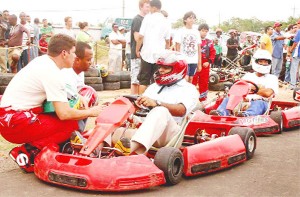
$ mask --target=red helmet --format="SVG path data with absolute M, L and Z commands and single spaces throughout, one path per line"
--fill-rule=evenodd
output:
M 161 55 L 158 59 L 156 63 L 157 66 L 165 66 L 172 67 L 172 70 L 168 73 L 164 74 L 160 74 L 158 70 L 154 73 L 154 78 L 155 82 L 159 85 L 170 85 L 174 84 L 182 79 L 186 76 L 187 68 L 187 63 L 184 59 L 184 57 L 181 53 L 173 51 L 167 51 L 165 54 Z
M 84 86 L 83 85 L 79 91 L 79 94 L 85 98 L 88 103 L 88 107 L 91 107 L 97 105 L 98 101 L 98 98 L 97 93 L 94 88 L 90 87 L 92 86 L 85 85 Z

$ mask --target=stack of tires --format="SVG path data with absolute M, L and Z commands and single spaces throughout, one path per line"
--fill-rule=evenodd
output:
M 131 84 L 131 80 L 130 73 L 129 71 L 124 71 L 120 73 L 120 88 L 122 89 L 126 89 L 130 88 Z
M 14 76 L 16 74 L 9 73 L 5 73 L 7 74 L 0 74 L 0 95 L 4 95 L 3 94 L 7 86 Z
M 101 78 L 99 70 L 94 68 L 90 68 L 88 71 L 84 72 L 85 80 L 85 84 L 90 86 L 94 88 L 97 91 L 103 91 L 104 87 L 102 78 Z
M 126 71 L 122 71 L 117 73 L 111 74 L 110 73 L 107 77 L 103 78 L 104 90 L 117 90 L 121 89 L 130 88 L 130 72 Z

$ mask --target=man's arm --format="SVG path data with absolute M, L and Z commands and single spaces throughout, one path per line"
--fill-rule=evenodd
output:
M 102 109 L 101 110 L 101 106 L 97 106 L 84 110 L 78 110 L 70 107 L 68 103 L 67 102 L 53 101 L 53 105 L 55 109 L 55 111 L 57 115 L 60 120 L 80 120 L 85 119 L 89 117 L 94 117 L 98 116 Z
M 267 98 L 271 97 L 274 93 L 273 89 L 269 88 L 265 88 L 264 86 L 259 86 L 259 92 L 258 90 L 257 94 L 263 97 Z
M 144 36 L 143 36 L 139 34 L 139 36 L 136 42 L 137 42 L 136 45 L 136 55 L 139 59 L 141 56 L 140 55 L 140 51 L 143 41 Z
M 186 110 L 185 106 L 181 103 L 177 104 L 170 104 L 161 102 L 160 105 L 168 109 L 172 116 L 176 116 L 181 117 L 185 115 L 186 114 Z M 143 105 L 147 107 L 157 107 L 158 105 L 156 101 L 150 98 L 145 96 L 142 96 L 137 99 L 138 104 Z

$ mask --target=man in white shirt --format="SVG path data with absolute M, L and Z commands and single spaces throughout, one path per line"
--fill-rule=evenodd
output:
M 167 20 L 164 16 L 160 11 L 162 6 L 160 0 L 151 0 L 150 3 L 150 14 L 146 15 L 143 20 L 139 33 L 139 38 L 136 45 L 136 52 L 137 58 L 141 58 L 141 67 L 138 75 L 138 79 L 140 83 L 140 93 L 143 93 L 152 80 L 153 74 L 157 69 L 156 65 L 157 55 L 161 53 L 166 49 L 169 49 L 170 45 L 170 29 L 171 31 L 170 25 Z
M 92 107 L 88 109 L 78 110 L 70 107 L 68 101 L 64 78 L 61 69 L 72 67 L 75 59 L 75 40 L 69 36 L 62 34 L 56 34 L 51 39 L 48 48 L 48 54 L 36 58 L 32 61 L 14 77 L 7 87 L 1 100 L 0 109 L 0 125 L 1 135 L 8 141 L 13 143 L 22 144 L 22 145 L 11 150 L 10 155 L 15 162 L 26 172 L 33 172 L 33 160 L 37 153 L 44 147 L 52 143 L 58 144 L 63 142 L 70 138 L 70 134 L 74 131 L 78 129 L 78 121 L 90 117 L 97 117 L 101 110 L 100 106 Z M 46 100 L 52 102 L 56 113 L 47 114 L 43 113 L 43 104 Z
M 187 82 L 184 78 L 187 71 L 187 64 L 184 57 L 179 52 L 168 51 L 161 55 L 157 62 L 158 70 L 155 72 L 154 77 L 155 82 L 148 87 L 142 96 L 137 99 L 138 104 L 148 107 L 153 108 L 149 113 L 141 125 L 134 134 L 130 142 L 128 138 L 122 138 L 117 142 L 115 147 L 121 150 L 128 150 L 127 154 L 130 152 L 134 152 L 138 154 L 142 154 L 148 151 L 153 144 L 157 147 L 164 147 L 180 130 L 180 125 L 184 117 L 192 111 L 197 106 L 199 94 L 195 86 Z
M 252 61 L 252 67 L 255 72 L 253 73 L 249 73 L 245 74 L 242 78 L 244 80 L 250 81 L 258 85 L 258 92 L 255 94 L 251 94 L 246 97 L 250 102 L 251 100 L 250 107 L 245 111 L 236 115 L 241 117 L 250 116 L 262 115 L 266 112 L 269 106 L 267 101 L 262 98 L 268 98 L 278 93 L 278 80 L 276 76 L 270 73 L 272 58 L 271 54 L 266 50 L 259 49 L 254 53 Z M 220 105 L 217 110 L 213 110 L 209 113 L 212 115 L 216 115 L 227 116 L 232 113 L 228 110 L 226 108 L 229 99 L 225 98 Z
M 71 17 L 68 16 L 64 18 L 65 26 L 62 30 L 61 33 L 68 35 L 75 39 L 76 37 L 76 35 L 72 28 L 72 17 Z
M 118 25 L 115 23 L 113 23 L 112 26 L 113 31 L 109 34 L 110 45 L 109 54 L 109 60 L 108 71 L 112 73 L 115 73 L 121 71 L 122 65 L 122 48 L 123 44 L 125 47 L 126 42 L 125 38 L 119 33 L 118 29 Z

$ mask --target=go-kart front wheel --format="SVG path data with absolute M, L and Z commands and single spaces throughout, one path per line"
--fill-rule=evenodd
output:
M 220 80 L 220 76 L 219 75 L 215 73 L 211 73 L 209 77 L 209 84 L 213 85 L 219 83 Z
M 293 92 L 293 99 L 296 101 L 300 101 L 300 100 L 299 100 L 295 97 L 297 97 L 297 91 L 299 91 L 300 89 L 299 87 L 296 87 Z
M 283 130 L 283 123 L 282 114 L 281 110 L 277 110 L 279 111 L 272 111 L 270 114 L 270 118 L 275 122 L 278 124 L 279 130 L 278 134 L 281 134 Z
M 167 184 L 172 185 L 174 185 L 180 182 L 182 177 L 184 161 L 183 156 L 180 150 L 172 147 L 162 147 L 164 148 L 159 149 L 156 154 L 154 158 L 154 163 L 158 168 L 164 172 L 165 177 Z
M 256 136 L 254 131 L 253 130 L 253 129 L 245 127 L 234 127 L 232 128 L 231 128 L 228 135 L 231 135 L 238 134 L 241 138 L 245 146 L 246 150 L 246 156 L 248 160 L 252 158 L 254 155 L 254 154 L 256 147 Z

